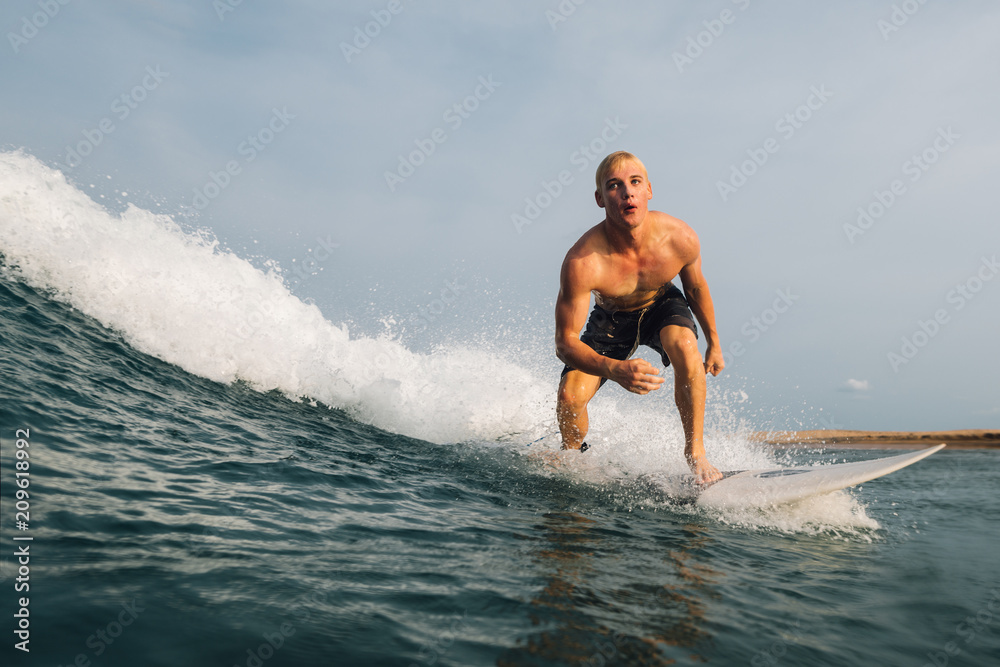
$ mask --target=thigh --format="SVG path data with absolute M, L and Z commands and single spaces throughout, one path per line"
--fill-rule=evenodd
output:
M 697 337 L 697 328 L 685 297 L 681 291 L 671 284 L 665 292 L 649 310 L 643 319 L 640 335 L 642 344 L 650 347 L 659 352 L 664 366 L 669 366 L 674 363 L 673 356 L 667 353 L 667 345 L 673 345 L 676 354 L 678 345 L 686 345 L 689 340 L 686 334 L 682 334 L 679 330 L 686 329 L 696 341 Z

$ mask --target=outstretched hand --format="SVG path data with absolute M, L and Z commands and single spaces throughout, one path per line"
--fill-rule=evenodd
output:
M 646 394 L 659 388 L 665 380 L 659 376 L 659 371 L 645 359 L 637 358 L 622 362 L 615 366 L 611 379 L 632 393 Z

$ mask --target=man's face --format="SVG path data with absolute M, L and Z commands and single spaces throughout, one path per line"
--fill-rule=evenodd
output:
M 605 177 L 602 188 L 595 193 L 598 206 L 605 209 L 608 220 L 632 228 L 637 227 L 645 218 L 648 211 L 648 202 L 652 196 L 651 185 L 642 166 L 630 159 L 620 164 Z

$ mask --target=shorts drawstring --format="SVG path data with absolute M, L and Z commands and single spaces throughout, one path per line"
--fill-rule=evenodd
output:
M 642 329 L 641 328 L 642 319 L 652 306 L 652 304 L 642 310 L 638 319 L 636 329 L 636 337 L 632 347 L 629 353 L 626 357 L 626 359 L 630 358 L 636 351 L 640 343 Z

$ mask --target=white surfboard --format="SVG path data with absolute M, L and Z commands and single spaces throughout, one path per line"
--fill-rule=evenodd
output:
M 944 448 L 945 443 L 933 447 L 890 457 L 838 464 L 759 470 L 725 472 L 725 478 L 705 488 L 694 483 L 693 476 L 661 478 L 659 485 L 667 494 L 680 500 L 692 501 L 703 506 L 716 508 L 765 507 L 785 504 L 850 487 L 889 474 L 923 459 Z

